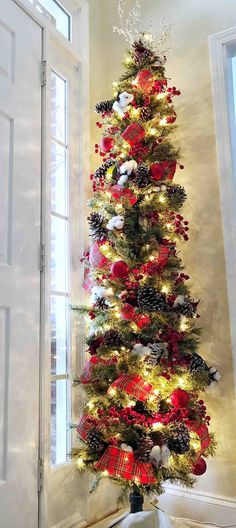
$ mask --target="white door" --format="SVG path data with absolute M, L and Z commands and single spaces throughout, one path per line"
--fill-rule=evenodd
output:
M 39 333 L 40 311 L 40 273 L 39 264 L 40 230 L 41 162 L 41 74 L 42 29 L 12 0 L 1 0 L 0 5 L 0 253 L 0 524 L 1 528 L 38 528 L 37 462 L 38 456 L 39 384 Z

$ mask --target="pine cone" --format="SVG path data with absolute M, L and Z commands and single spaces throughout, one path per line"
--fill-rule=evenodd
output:
M 133 48 L 133 55 L 136 65 L 141 66 L 145 64 L 154 60 L 155 55 L 154 55 L 153 51 L 145 47 L 145 46 L 141 40 L 134 42 L 132 46 Z
M 99 179 L 103 177 L 106 173 L 109 167 L 110 167 L 115 164 L 115 161 L 112 159 L 110 158 L 104 162 L 95 172 L 94 174 L 95 178 L 99 178 Z
M 205 371 L 208 368 L 206 363 L 201 356 L 195 353 L 192 358 L 189 367 L 189 371 L 192 373 Z
M 100 298 L 96 300 L 95 308 L 99 309 L 104 310 L 109 308 L 109 302 L 104 298 Z
M 185 304 L 179 305 L 178 306 L 178 312 L 187 317 L 192 317 L 195 315 L 196 311 L 196 309 L 191 300 L 185 300 L 187 301 L 183 303 Z
M 168 359 L 168 351 L 167 347 L 165 343 L 156 343 L 150 344 L 149 342 L 147 346 L 152 350 L 152 351 L 150 355 L 146 357 L 145 363 L 152 365 L 156 365 L 160 359 Z
M 147 107 L 143 107 L 140 112 L 140 119 L 145 121 L 150 119 L 151 117 L 151 113 L 152 115 L 151 109 Z
M 137 299 L 139 308 L 143 309 L 145 311 L 167 311 L 167 307 L 168 308 L 164 294 L 159 293 L 156 289 L 148 286 L 141 287 L 138 291 Z
M 113 108 L 112 109 L 114 101 L 115 100 L 107 100 L 96 104 L 95 109 L 96 112 L 100 114 L 109 113 L 111 113 Z
M 121 346 L 123 342 L 122 335 L 117 331 L 113 329 L 109 329 L 111 330 L 106 331 L 104 335 L 104 344 L 107 346 L 113 347 L 117 347 Z
M 167 441 L 167 444 L 170 450 L 173 451 L 178 454 L 182 454 L 186 453 L 189 449 L 190 445 L 190 438 L 189 433 L 187 428 L 184 424 L 180 424 L 172 427 L 171 434 Z
M 184 188 L 182 186 L 178 185 L 174 185 L 167 188 L 167 193 L 170 206 L 171 205 L 177 207 L 181 207 L 184 203 L 187 197 L 187 195 Z
M 149 168 L 147 164 L 143 163 L 139 165 L 138 165 L 136 173 L 136 178 L 135 182 L 137 186 L 141 188 L 147 186 L 149 182 Z
M 89 448 L 93 451 L 97 452 L 101 452 L 105 447 L 105 443 L 102 439 L 100 430 L 97 428 L 92 428 L 94 429 L 90 429 L 87 433 L 87 444 Z
M 91 234 L 93 240 L 102 240 L 106 238 L 107 236 L 107 230 L 104 226 L 103 224 L 104 220 L 103 216 L 96 212 L 92 212 L 88 218 L 88 221 Z
M 150 453 L 152 449 L 153 446 L 153 442 L 149 435 L 144 435 L 140 438 L 137 450 L 135 452 L 135 458 L 141 462 L 149 462 L 150 457 Z

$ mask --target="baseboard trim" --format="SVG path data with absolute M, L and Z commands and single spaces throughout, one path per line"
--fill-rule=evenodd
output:
M 235 523 L 236 517 L 236 498 L 207 493 L 194 490 L 188 490 L 175 486 L 169 485 L 164 495 L 160 496 L 160 506 L 168 515 L 172 516 L 188 518 L 201 522 L 208 522 L 220 524 Z

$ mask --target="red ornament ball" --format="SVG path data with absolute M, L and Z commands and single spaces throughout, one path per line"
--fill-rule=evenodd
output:
M 151 318 L 147 315 L 141 314 L 137 314 L 137 316 L 135 318 L 135 322 L 139 329 L 143 328 L 145 326 L 149 325 L 151 322 Z
M 113 138 L 111 137 L 104 137 L 101 139 L 100 146 L 101 148 L 104 153 L 108 152 L 112 149 L 114 142 Z
M 197 476 L 201 476 L 202 475 L 206 472 L 207 466 L 206 462 L 201 456 L 194 465 L 193 463 L 192 469 L 192 473 Z
M 125 320 L 129 320 L 133 319 L 133 318 L 135 314 L 135 310 L 133 306 L 127 303 L 126 303 L 121 310 L 120 315 L 121 319 Z
M 164 168 L 162 164 L 160 163 L 155 163 L 150 166 L 150 168 L 151 178 L 156 181 L 160 180 L 163 178 L 164 174 Z
M 190 396 L 189 395 L 186 391 L 179 388 L 176 388 L 171 395 L 171 401 L 172 405 L 176 408 L 180 408 L 187 407 L 188 404 L 190 400 Z
M 129 272 L 129 269 L 127 264 L 123 261 L 117 261 L 113 263 L 111 267 L 111 271 L 114 277 L 116 278 L 120 278 L 122 279 L 127 277 Z

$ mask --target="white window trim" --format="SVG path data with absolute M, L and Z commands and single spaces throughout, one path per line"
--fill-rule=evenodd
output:
M 229 90 L 228 79 L 230 74 L 229 57 L 230 48 L 236 44 L 236 26 L 225 31 L 220 32 L 209 37 L 209 45 L 211 69 L 213 99 L 215 119 L 216 143 L 217 150 L 220 196 L 224 240 L 227 286 L 232 349 L 232 353 L 234 372 L 234 384 L 236 393 L 236 172 L 234 164 L 235 157 L 232 147 L 231 115 L 234 111 L 233 104 L 229 101 Z M 232 112 L 229 108 L 232 104 Z

